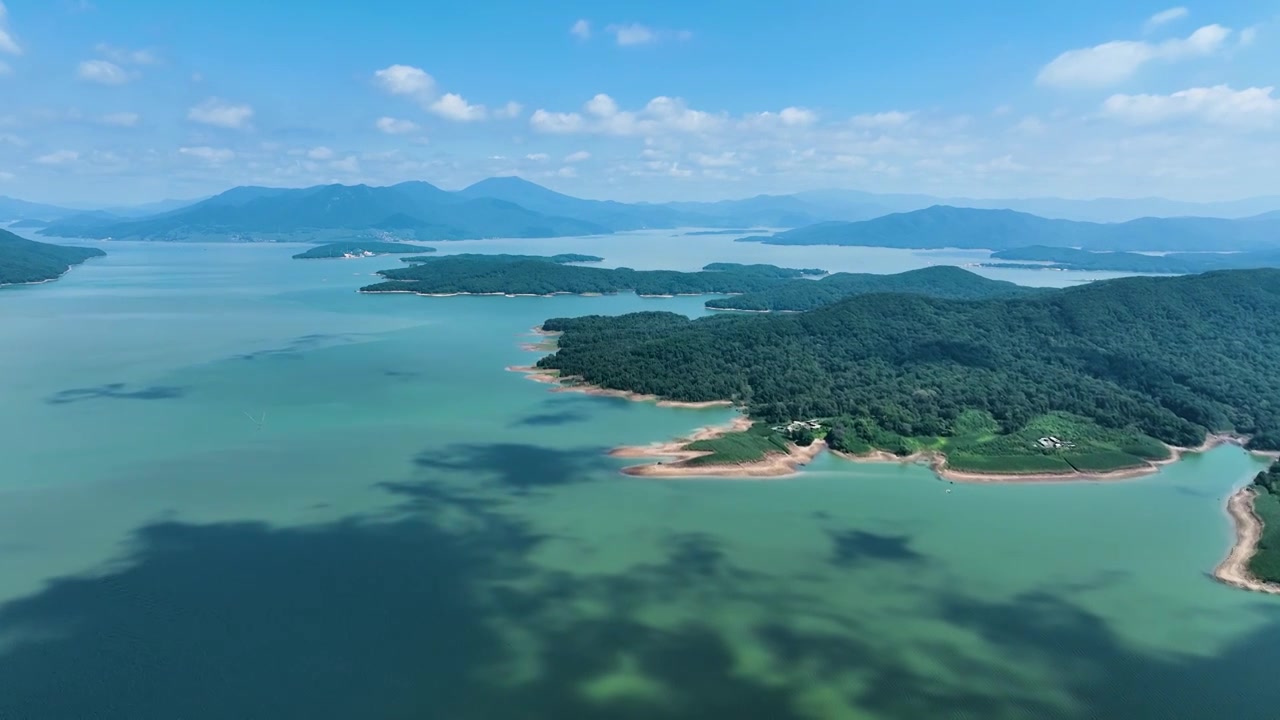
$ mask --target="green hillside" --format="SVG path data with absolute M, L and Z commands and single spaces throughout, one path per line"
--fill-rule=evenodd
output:
M 1038 290 L 1003 281 L 992 280 L 954 266 L 935 266 L 891 275 L 875 274 L 837 273 L 818 280 L 797 280 L 752 293 L 708 300 L 706 306 L 712 309 L 766 311 L 802 311 L 814 309 L 851 296 L 872 293 L 908 293 L 948 299 L 977 299 L 1032 294 Z
M 29 240 L 0 229 L 0 285 L 7 284 L 41 282 L 59 277 L 73 266 L 92 258 L 106 255 L 101 249 L 57 245 Z

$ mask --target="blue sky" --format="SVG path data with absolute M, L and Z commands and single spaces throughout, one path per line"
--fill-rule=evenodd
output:
M 299 186 L 329 182 L 384 184 L 418 178 L 452 189 L 492 175 L 517 174 L 570 194 L 628 200 L 712 199 L 825 188 L 979 196 L 1163 196 L 1208 200 L 1280 192 L 1280 0 L 1226 0 L 1180 7 L 1164 2 L 891 1 L 709 2 L 313 2 L 100 0 L 0 0 L 0 194 L 48 202 L 110 204 L 207 195 L 240 184 Z

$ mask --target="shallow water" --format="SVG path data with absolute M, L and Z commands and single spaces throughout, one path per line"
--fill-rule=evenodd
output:
M 1235 448 L 1222 447 L 1135 482 L 949 486 L 920 467 L 820 459 L 797 479 L 768 481 L 648 480 L 622 476 L 607 447 L 665 439 L 732 416 L 725 410 L 685 410 L 549 391 L 502 368 L 529 361 L 521 335 L 548 316 L 653 309 L 700 314 L 703 299 L 360 296 L 353 291 L 395 260 L 290 261 L 291 246 L 107 244 L 109 254 L 50 284 L 0 291 L 0 718 L 822 718 L 1271 718 L 1280 695 L 1270 673 L 1280 656 L 1280 601 L 1219 586 L 1208 575 L 1231 541 L 1224 497 L 1262 465 Z M 689 268 L 724 259 L 891 273 L 936 262 L 971 262 L 973 253 L 770 247 L 662 232 L 603 238 L 442 243 L 444 251 L 595 252 L 612 265 Z M 1088 279 L 1088 274 L 1006 271 L 1008 279 L 1041 285 Z

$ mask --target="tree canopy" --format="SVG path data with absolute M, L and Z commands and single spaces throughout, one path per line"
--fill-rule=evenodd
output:
M 0 229 L 0 284 L 26 283 L 37 282 L 57 278 L 67 271 L 71 266 L 79 264 L 90 258 L 103 256 L 107 253 L 99 249 L 58 245 L 29 240 Z
M 1208 430 L 1251 434 L 1253 448 L 1280 448 L 1280 330 L 1280 270 L 1239 270 L 1180 277 L 1120 279 L 1018 297 L 963 302 L 903 294 L 863 294 L 812 311 L 791 315 L 715 316 L 693 320 L 671 313 L 651 312 L 612 317 L 593 316 L 547 320 L 544 329 L 562 332 L 557 352 L 540 360 L 539 365 L 601 386 L 690 401 L 727 399 L 742 403 L 754 417 L 772 422 L 817 417 L 860 419 L 897 436 L 953 436 L 967 410 L 990 414 L 1002 432 L 1016 432 L 1047 413 L 1060 412 L 1086 419 L 1103 428 L 1133 430 L 1174 445 L 1199 445 Z

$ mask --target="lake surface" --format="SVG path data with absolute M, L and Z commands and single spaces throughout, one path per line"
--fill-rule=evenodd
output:
M 1280 700 L 1280 600 L 1223 587 L 1208 576 L 1231 542 L 1224 498 L 1263 465 L 1236 448 L 1222 447 L 1133 482 L 1032 485 L 947 485 L 922 467 L 820 459 L 798 478 L 783 480 L 651 480 L 623 476 L 608 447 L 661 440 L 731 417 L 730 411 L 673 409 L 548 390 L 502 368 L 534 359 L 519 347 L 531 327 L 552 316 L 658 309 L 701 314 L 703 299 L 360 296 L 354 290 L 395 259 L 290 261 L 291 246 L 107 243 L 108 254 L 53 283 L 0 290 L 0 719 L 376 718 L 665 719 L 918 718 L 1273 718 Z M 772 247 L 661 232 L 610 237 L 442 243 L 447 252 L 592 252 L 616 266 L 694 268 L 711 261 L 765 262 L 875 272 L 981 260 L 985 253 Z M 1005 270 L 987 274 L 1030 284 L 1068 284 L 1097 274 Z

